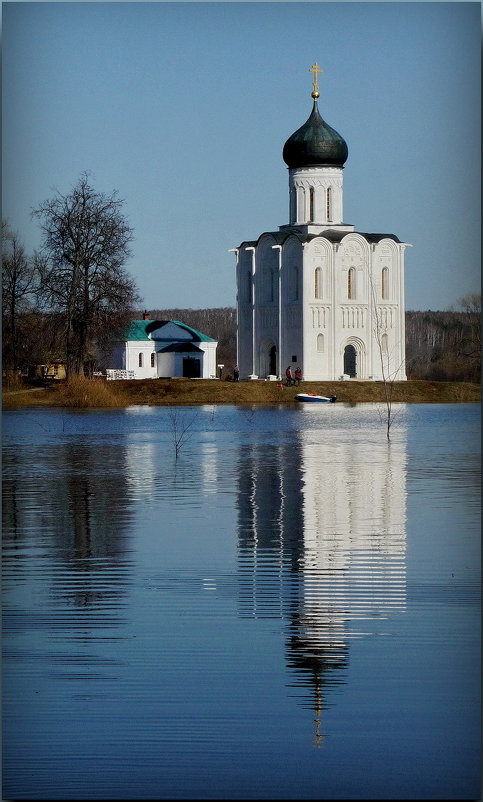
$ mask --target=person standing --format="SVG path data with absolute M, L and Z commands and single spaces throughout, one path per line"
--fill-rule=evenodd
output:
M 233 375 L 235 383 L 239 381 L 239 366 L 237 365 L 235 365 Z
M 290 365 L 286 368 L 286 372 L 287 386 L 289 386 L 293 383 L 291 366 Z
M 297 368 L 295 370 L 295 375 L 294 373 L 295 381 L 295 385 L 299 385 L 302 378 L 302 371 L 300 367 L 298 365 Z

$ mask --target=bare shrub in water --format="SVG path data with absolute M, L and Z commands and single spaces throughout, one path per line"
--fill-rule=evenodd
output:
M 175 459 L 177 459 L 182 448 L 193 434 L 191 428 L 197 417 L 198 413 L 196 412 L 189 417 L 186 414 L 186 410 L 181 410 L 177 408 L 170 408 L 168 413 L 170 421 L 175 455 Z

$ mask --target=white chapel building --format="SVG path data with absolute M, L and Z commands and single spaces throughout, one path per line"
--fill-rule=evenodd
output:
M 289 137 L 283 148 L 283 157 L 289 172 L 289 223 L 272 232 L 264 232 L 256 240 L 243 242 L 235 249 L 237 260 L 237 358 L 241 379 L 284 377 L 286 366 L 301 367 L 304 381 L 352 379 L 361 380 L 405 380 L 404 252 L 408 245 L 392 234 L 356 232 L 354 226 L 343 222 L 343 168 L 348 156 L 347 144 L 341 136 L 322 119 L 319 112 L 317 74 L 321 69 L 315 63 L 310 71 L 314 73 L 312 111 L 305 124 Z
M 126 379 L 185 378 L 216 378 L 216 359 L 217 341 L 181 322 L 170 320 L 150 320 L 149 315 L 145 312 L 142 320 L 131 321 L 123 339 L 114 346 L 110 355 L 110 366 L 106 371 L 107 380 Z

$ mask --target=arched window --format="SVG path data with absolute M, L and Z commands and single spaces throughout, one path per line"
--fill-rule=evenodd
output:
M 141 351 L 138 356 L 138 365 L 139 367 L 143 367 L 143 354 Z
M 314 295 L 316 299 L 320 299 L 322 297 L 321 288 L 321 274 L 322 272 L 320 267 L 315 269 L 314 280 Z
M 382 299 L 387 300 L 389 297 L 389 271 L 387 267 L 382 268 L 381 285 L 381 289 Z
M 332 190 L 330 186 L 327 190 L 326 197 L 326 210 L 327 222 L 330 222 L 332 219 Z
M 154 368 L 155 366 L 155 355 L 154 351 L 151 355 L 151 367 Z
M 355 268 L 351 267 L 348 272 L 348 283 L 347 287 L 348 299 L 354 299 L 356 295 L 356 290 L 355 283 L 356 273 Z
M 381 349 L 384 354 L 388 354 L 388 334 L 384 333 L 381 338 Z
M 309 190 L 309 222 L 313 222 L 315 218 L 314 210 L 315 208 L 315 192 L 313 187 L 312 186 Z
M 317 339 L 317 351 L 320 352 L 324 352 L 324 335 L 322 334 L 318 334 Z

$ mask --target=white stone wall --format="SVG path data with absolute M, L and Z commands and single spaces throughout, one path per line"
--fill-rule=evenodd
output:
M 357 232 L 350 231 L 338 242 L 332 242 L 322 234 L 304 243 L 295 235 L 287 235 L 282 244 L 280 276 L 278 269 L 280 253 L 274 234 L 263 234 L 253 252 L 242 247 L 238 255 L 238 358 L 242 379 L 254 374 L 264 379 L 269 373 L 269 353 L 271 348 L 276 347 L 277 374 L 283 378 L 287 364 L 301 366 L 304 379 L 309 381 L 338 380 L 345 373 L 344 352 L 347 346 L 353 346 L 356 356 L 356 380 L 405 380 L 404 275 L 404 245 L 387 238 L 373 244 Z
M 245 379 L 254 372 L 253 357 L 253 313 L 252 302 L 253 292 L 252 269 L 252 252 L 243 247 L 238 251 L 237 264 L 237 317 L 238 321 L 237 356 L 241 379 Z
M 172 352 L 160 353 L 156 348 L 162 348 L 162 344 L 149 340 L 144 341 L 131 341 L 118 346 L 113 350 L 110 368 L 124 370 L 132 372 L 135 379 L 140 379 L 164 377 L 183 377 L 183 359 L 187 354 Z M 201 364 L 201 378 L 215 378 L 217 374 L 216 365 L 216 356 L 217 342 L 200 342 L 194 344 L 203 352 L 198 354 Z M 153 368 L 151 366 L 151 354 L 155 355 Z M 139 367 L 139 357 L 141 353 L 143 365 Z
M 217 374 L 217 362 L 216 355 L 218 342 L 202 342 L 197 344 L 200 349 L 204 352 L 202 375 L 203 378 L 214 378 Z
M 155 345 L 153 341 L 130 341 L 126 343 L 126 370 L 134 371 L 136 379 L 157 378 L 156 358 L 154 361 L 154 367 L 151 367 L 151 354 L 155 353 Z M 139 355 L 142 355 L 142 366 L 139 365 Z

